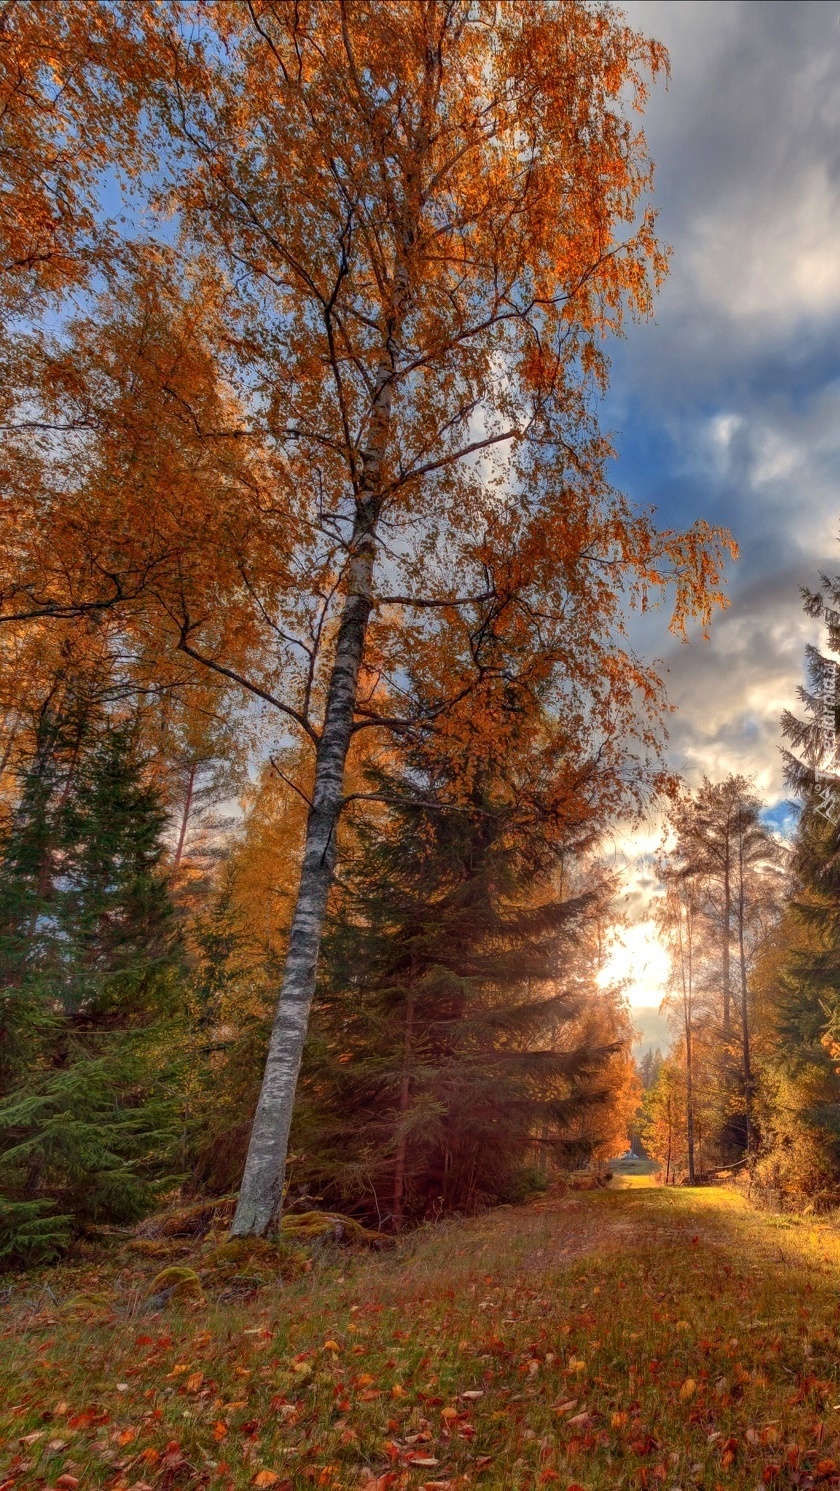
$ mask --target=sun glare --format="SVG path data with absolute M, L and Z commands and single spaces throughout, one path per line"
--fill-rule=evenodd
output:
M 660 941 L 655 923 L 649 919 L 615 929 L 608 954 L 599 975 L 599 982 L 604 986 L 616 983 L 623 983 L 629 1004 L 634 1008 L 657 1007 L 667 992 L 669 961 L 667 953 Z

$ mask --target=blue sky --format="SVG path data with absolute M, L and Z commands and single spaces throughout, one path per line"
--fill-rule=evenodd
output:
M 713 625 L 711 640 L 680 647 L 668 638 L 661 618 L 636 634 L 645 651 L 666 657 L 670 698 L 678 708 L 671 725 L 670 760 L 691 781 L 735 771 L 754 776 L 775 820 L 784 813 L 779 724 L 781 709 L 795 706 L 805 643 L 820 638 L 801 610 L 799 586 L 814 583 L 820 568 L 840 572 L 840 92 L 840 2 L 824 0 L 630 0 L 622 8 L 633 25 L 665 42 L 671 56 L 671 85 L 655 88 L 646 116 L 645 130 L 657 168 L 655 190 L 661 235 L 672 248 L 672 272 L 658 299 L 654 321 L 634 328 L 615 348 L 605 419 L 618 447 L 616 482 L 640 504 L 655 504 L 661 525 L 686 525 L 699 516 L 731 527 L 742 555 L 729 574 L 730 609 Z M 645 858 L 658 836 L 653 823 L 649 832 L 620 842 L 619 852 L 629 860 L 627 908 L 641 925 L 634 935 L 632 1003 L 657 1003 L 662 975 L 645 914 L 654 887 Z

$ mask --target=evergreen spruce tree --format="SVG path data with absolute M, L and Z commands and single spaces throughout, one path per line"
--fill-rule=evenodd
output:
M 556 854 L 541 837 L 540 825 L 518 823 L 510 799 L 487 783 L 475 786 L 471 805 L 461 812 L 430 807 L 430 784 L 417 769 L 378 782 L 390 805 L 386 816 L 360 827 L 357 851 L 333 914 L 294 1136 L 293 1184 L 305 1180 L 323 1199 L 399 1228 L 406 1220 L 514 1197 L 548 1153 L 578 1164 L 592 1153 L 595 1126 L 580 1120 L 608 1096 L 604 1069 L 618 1045 L 593 1016 L 598 997 L 581 942 L 594 897 L 557 898 L 550 893 Z
M 0 1217 L 0 1249 L 24 1252 L 32 1241 L 34 1220 L 62 1216 L 69 1227 L 93 1220 L 132 1220 L 150 1203 L 156 1178 L 172 1163 L 176 1110 L 176 1069 L 165 1032 L 175 1015 L 178 960 L 173 914 L 162 869 L 165 819 L 155 793 L 145 780 L 137 729 L 86 713 L 69 723 L 63 718 L 51 721 L 21 782 L 18 807 L 0 857 L 3 929 L 4 1062 L 0 1118 L 0 1183 L 6 1202 Z
M 808 685 L 799 691 L 805 717 L 786 712 L 781 723 L 791 749 L 785 752 L 786 778 L 801 806 L 791 864 L 792 894 L 788 917 L 782 928 L 788 946 L 772 983 L 776 1044 L 767 1080 L 775 1095 L 770 1120 L 772 1130 L 765 1167 L 771 1182 L 781 1190 L 793 1189 L 799 1196 L 823 1192 L 836 1205 L 840 1180 L 840 825 L 840 717 L 836 663 L 812 646 L 807 651 Z M 820 591 L 803 593 L 806 612 L 826 624 L 831 651 L 840 652 L 840 580 L 823 577 Z

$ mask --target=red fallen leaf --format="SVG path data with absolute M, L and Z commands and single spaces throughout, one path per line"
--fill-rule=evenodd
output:
M 385 1443 L 385 1452 L 392 1463 L 396 1463 L 400 1457 L 400 1451 L 399 1446 L 392 1441 L 390 1441 Z
M 420 1467 L 426 1467 L 430 1468 L 435 1467 L 440 1463 L 439 1460 L 433 1457 L 424 1456 L 417 1454 L 412 1454 L 408 1456 L 408 1463 Z
M 64 1473 L 56 1479 L 56 1486 L 64 1488 L 64 1491 L 75 1491 L 79 1484 L 79 1478 L 68 1473 Z
M 659 1447 L 657 1441 L 650 1435 L 646 1435 L 631 1442 L 630 1447 L 635 1454 L 640 1455 L 647 1455 Z
M 822 1477 L 826 1477 L 835 1474 L 837 1470 L 837 1463 L 831 1459 L 823 1459 L 818 1462 L 815 1468 L 815 1475 Z
M 764 1467 L 762 1474 L 762 1479 L 766 1485 L 770 1485 L 775 1478 L 780 1474 L 782 1468 L 780 1464 L 772 1462 L 768 1462 Z
M 484 1455 L 476 1458 L 475 1462 L 474 1462 L 476 1469 L 482 1469 L 493 1463 L 494 1456 L 489 1455 Z
M 142 1334 L 136 1338 L 136 1345 L 141 1346 L 153 1345 L 153 1339 L 150 1335 Z
M 567 1491 L 586 1491 L 586 1488 L 579 1483 L 575 1482 L 576 1483 L 570 1483 L 568 1487 L 567 1486 Z
M 558 1472 L 550 1467 L 541 1472 L 539 1479 L 539 1484 L 546 1484 L 559 1481 L 560 1477 Z
M 242 1435 L 252 1436 L 258 1432 L 260 1428 L 260 1423 L 257 1419 L 252 1419 L 241 1425 L 239 1431 Z

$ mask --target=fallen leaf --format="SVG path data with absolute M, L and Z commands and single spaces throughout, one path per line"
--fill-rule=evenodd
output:
M 200 1370 L 191 1374 L 186 1381 L 186 1389 L 190 1392 L 196 1392 L 200 1390 L 204 1382 L 204 1373 Z
M 696 1381 L 688 1377 L 683 1383 L 680 1389 L 679 1395 L 680 1399 L 685 1401 L 693 1397 L 696 1390 Z
M 275 1485 L 280 1480 L 280 1476 L 274 1471 L 267 1469 L 261 1469 L 253 1478 L 252 1484 L 258 1487 L 270 1487 Z

